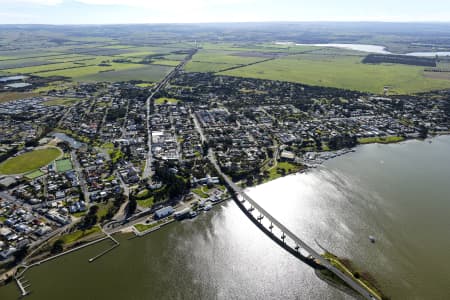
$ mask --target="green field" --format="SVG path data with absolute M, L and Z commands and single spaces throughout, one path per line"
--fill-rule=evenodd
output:
M 269 173 L 269 177 L 264 181 L 269 181 L 282 177 L 282 169 L 285 175 L 297 172 L 303 167 L 299 166 L 298 166 L 288 162 L 278 162 L 277 166 L 269 169 L 268 171 Z
M 152 63 L 154 65 L 159 65 L 170 66 L 174 66 L 174 67 L 181 63 L 179 62 L 181 61 L 172 60 L 160 59 L 156 59 L 158 60 L 153 60 Z
M 221 70 L 227 69 L 234 66 L 235 65 L 225 64 L 226 63 L 220 64 L 216 63 L 204 62 L 193 62 L 191 61 L 186 64 L 185 69 L 188 72 L 214 72 L 212 73 L 223 71 Z
M 68 234 L 62 236 L 61 239 L 64 243 L 66 245 L 71 244 L 75 242 L 92 234 L 97 233 L 101 231 L 99 227 L 97 226 L 95 226 L 90 229 L 84 231 L 80 230 L 78 230 Z
M 57 158 L 62 155 L 62 151 L 58 148 L 52 148 L 48 148 L 36 150 L 29 152 L 23 154 L 16 157 L 11 158 L 0 164 L 0 174 L 19 174 L 31 171 L 47 165 L 51 162 Z
M 202 198 L 208 198 L 209 196 L 209 194 L 205 193 L 203 189 L 201 188 L 203 187 L 199 187 L 199 188 L 192 189 L 191 191 L 197 195 Z
M 73 169 L 72 163 L 70 159 L 61 159 L 63 160 L 58 160 L 54 163 L 56 163 L 56 168 L 59 173 L 62 173 Z
M 41 49 L 36 44 L 34 50 L 16 50 L 8 52 L 0 53 L 0 72 L 5 75 L 28 74 L 47 78 L 60 76 L 69 78 L 74 81 L 83 82 L 114 82 L 136 80 L 141 80 L 149 82 L 158 82 L 177 65 L 186 56 L 176 51 L 189 49 L 186 45 L 178 44 L 165 44 L 158 46 L 137 46 L 114 43 L 104 44 L 107 39 L 82 39 L 84 43 L 89 40 L 90 44 L 76 45 L 68 45 L 51 47 L 52 51 Z M 35 91 L 39 92 L 45 92 L 56 87 L 52 82 L 48 87 L 41 87 Z M 152 64 L 143 64 L 142 59 L 155 56 Z M 116 62 L 121 59 L 126 59 L 128 62 Z M 63 105 L 71 103 L 66 101 Z M 54 105 L 50 101 L 49 105 Z
M 179 102 L 179 100 L 172 98 L 161 97 L 161 98 L 156 99 L 155 101 L 155 105 L 170 104 L 175 104 Z
M 242 66 L 260 61 L 267 59 L 267 57 L 262 57 L 242 56 L 238 55 L 238 52 L 219 50 L 201 50 L 193 57 L 191 61 L 186 64 L 185 70 L 188 72 L 217 72 L 233 67 Z
M 145 88 L 149 88 L 154 86 L 156 84 L 150 83 L 140 83 L 135 85 L 138 87 Z
M 39 170 L 35 170 L 35 171 L 30 172 L 24 175 L 27 179 L 31 179 L 32 180 L 41 176 L 45 174 L 43 172 Z
M 134 64 L 133 67 L 125 68 L 121 70 L 117 70 L 105 72 L 94 72 L 90 74 L 86 74 L 82 76 L 75 76 L 75 79 L 79 81 L 93 82 L 96 81 L 114 82 L 135 80 L 139 80 L 156 82 L 162 80 L 172 69 L 172 67 L 157 65 L 140 65 Z
M 55 105 L 69 106 L 74 104 L 81 100 L 80 99 L 74 98 L 54 98 L 54 99 L 47 101 L 46 100 L 43 104 L 46 106 L 57 106 Z
M 150 197 L 145 199 L 139 200 L 137 200 L 137 204 L 142 207 L 146 208 L 151 207 L 154 203 L 154 197 Z
M 358 143 L 363 144 L 375 143 L 379 143 L 384 144 L 401 142 L 402 141 L 406 139 L 404 137 L 394 136 L 389 136 L 387 137 L 376 137 L 362 138 L 358 139 Z
M 74 68 L 78 68 L 85 65 L 95 64 L 95 62 L 93 63 L 89 61 L 83 61 L 83 63 L 70 62 L 56 63 L 49 64 L 36 66 L 25 67 L 19 68 L 7 69 L 6 71 L 10 72 L 11 73 L 28 74 L 32 74 L 41 72 L 45 72 L 55 70 L 60 70 Z
M 166 221 L 164 220 L 159 220 L 159 221 L 149 224 L 135 224 L 134 226 L 139 232 L 143 232 L 150 229 L 160 225 L 164 223 Z
M 332 87 L 363 91 L 380 94 L 383 92 L 385 86 L 389 86 L 389 93 L 394 94 L 406 94 L 441 89 L 450 88 L 450 81 L 427 78 L 424 75 L 423 67 L 394 64 L 381 64 L 377 65 L 361 63 L 363 56 L 351 55 L 342 55 L 330 54 L 301 54 L 284 57 L 269 61 L 220 73 L 219 74 L 234 76 L 286 81 L 302 83 L 310 85 Z

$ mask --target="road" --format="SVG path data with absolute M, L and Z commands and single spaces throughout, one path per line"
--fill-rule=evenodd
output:
M 115 170 L 114 174 L 119 180 L 121 188 L 123 189 L 123 192 L 126 197 L 127 200 L 121 205 L 118 211 L 113 218 L 113 220 L 121 220 L 125 219 L 125 211 L 127 204 L 128 206 L 130 192 L 129 189 L 128 185 L 124 182 L 120 174 L 116 171 Z
M 206 142 L 207 141 L 202 128 L 199 123 L 199 122 L 195 114 L 194 114 L 191 109 L 190 114 L 192 118 L 193 118 L 195 127 L 201 138 L 202 143 Z
M 74 169 L 78 176 L 80 187 L 84 197 L 84 201 L 87 203 L 91 202 L 90 201 L 90 194 L 88 190 L 87 184 L 85 180 L 84 175 L 77 156 L 75 150 L 71 151 L 71 156 L 73 164 Z
M 197 51 L 197 49 L 194 49 L 177 67 L 168 74 L 166 76 L 156 87 L 149 96 L 146 101 L 146 109 L 147 113 L 146 120 L 148 138 L 148 142 L 147 144 L 148 150 L 145 167 L 141 178 L 151 178 L 153 175 L 152 167 L 153 161 L 152 148 L 151 144 L 152 134 L 151 122 L 150 118 L 151 114 L 151 102 L 153 98 L 160 90 L 166 86 L 166 85 L 174 75 L 184 67 L 184 66 L 192 57 Z

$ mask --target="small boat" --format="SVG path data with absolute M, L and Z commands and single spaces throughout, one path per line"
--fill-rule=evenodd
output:
M 212 205 L 211 204 L 207 204 L 206 206 L 205 204 L 204 211 L 208 211 L 212 209 Z
M 369 239 L 371 243 L 375 243 L 376 240 L 374 236 L 370 235 L 369 238 Z
M 194 218 L 198 215 L 196 211 L 192 211 L 189 213 L 189 217 L 191 218 Z

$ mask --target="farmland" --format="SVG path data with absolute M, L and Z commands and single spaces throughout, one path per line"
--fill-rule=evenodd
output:
M 191 72 L 217 72 L 231 68 L 244 66 L 272 58 L 276 54 L 268 53 L 263 54 L 256 52 L 251 52 L 253 49 L 246 49 L 249 51 L 243 51 L 243 48 L 237 48 L 237 51 L 223 50 L 200 50 L 186 66 L 186 71 Z
M 61 155 L 63 153 L 57 148 L 46 148 L 25 153 L 16 157 L 11 158 L 0 164 L 0 174 L 19 174 L 31 171 L 47 165 Z
M 431 74 L 424 71 L 424 66 L 403 65 L 391 63 L 371 64 L 363 64 L 364 53 L 349 50 L 306 46 L 294 46 L 267 44 L 242 45 L 228 44 L 219 44 L 205 43 L 202 48 L 185 67 L 186 72 L 210 72 L 224 75 L 295 82 L 318 86 L 334 87 L 381 94 L 387 86 L 390 94 L 407 94 L 449 88 L 450 82 L 447 76 Z
M 424 76 L 424 67 L 394 64 L 387 64 L 369 65 L 361 63 L 363 56 L 355 55 L 348 55 L 313 53 L 292 55 L 265 62 L 231 70 L 219 74 L 225 75 L 295 82 L 318 86 L 334 87 L 382 94 L 385 86 L 389 87 L 389 92 L 395 94 L 406 94 L 448 88 L 450 87 L 450 81 L 428 78 Z
M 47 78 L 56 78 L 60 80 L 62 76 L 76 82 L 86 82 L 103 81 L 108 82 L 140 80 L 156 82 L 160 80 L 176 66 L 186 56 L 182 53 L 187 49 L 178 44 L 168 44 L 157 46 L 138 46 L 97 41 L 92 44 L 84 44 L 77 46 L 66 46 L 52 47 L 51 51 L 37 47 L 33 50 L 0 51 L 0 70 L 2 74 L 7 75 L 25 74 Z M 47 92 L 46 87 L 40 87 L 37 91 Z
M 165 75 L 169 73 L 172 69 L 171 67 L 155 65 L 133 65 L 133 67 L 115 69 L 98 73 L 91 73 L 87 74 L 74 76 L 77 80 L 87 82 L 102 81 L 113 82 L 118 81 L 141 80 L 155 82 L 161 80 Z
M 341 88 L 382 94 L 387 86 L 390 94 L 404 94 L 449 88 L 450 80 L 447 73 L 426 72 L 422 66 L 402 65 L 393 63 L 363 64 L 365 53 L 341 49 L 290 44 L 277 44 L 266 39 L 254 42 L 250 37 L 246 42 L 240 37 L 239 42 L 227 40 L 221 41 L 204 39 L 198 44 L 180 39 L 175 43 L 173 36 L 139 32 L 118 39 L 99 36 L 65 36 L 63 43 L 51 42 L 54 35 L 50 32 L 42 32 L 43 36 L 35 37 L 24 31 L 17 45 L 0 48 L 0 73 L 6 75 L 24 74 L 41 77 L 50 82 L 48 87 L 40 86 L 34 91 L 45 92 L 55 85 L 50 81 L 97 82 L 114 82 L 140 80 L 150 83 L 159 81 L 184 59 L 188 50 L 197 45 L 200 49 L 185 66 L 186 72 L 206 72 L 234 76 L 296 82 L 311 85 Z M 5 35 L 2 44 L 16 37 Z

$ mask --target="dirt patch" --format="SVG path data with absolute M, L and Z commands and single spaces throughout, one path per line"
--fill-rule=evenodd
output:
M 424 72 L 424 76 L 427 78 L 437 79 L 444 80 L 450 80 L 450 72 Z
M 8 102 L 21 99 L 30 98 L 40 95 L 36 93 L 30 93 L 12 92 L 0 92 L 0 103 Z

